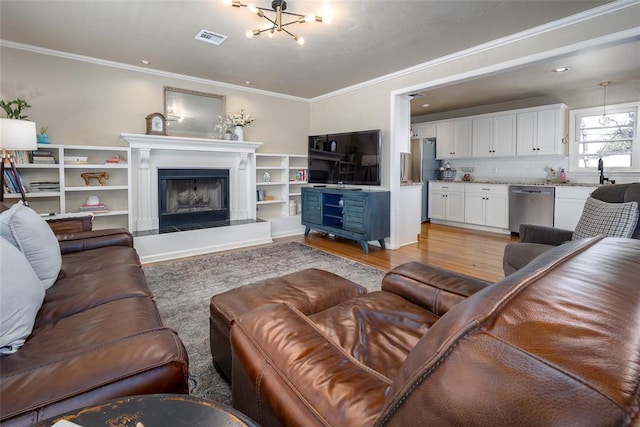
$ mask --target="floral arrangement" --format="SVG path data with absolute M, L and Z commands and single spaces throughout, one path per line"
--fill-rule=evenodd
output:
M 250 115 L 243 110 L 241 110 L 240 113 L 233 114 L 229 112 L 223 120 L 221 116 L 218 116 L 221 123 L 215 127 L 224 132 L 229 128 L 249 126 L 255 122 L 255 118 Z

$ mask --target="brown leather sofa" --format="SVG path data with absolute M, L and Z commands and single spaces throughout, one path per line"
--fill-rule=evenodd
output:
M 465 426 L 551 426 L 640 425 L 640 281 L 640 244 L 638 240 L 597 237 L 564 244 L 550 250 L 519 271 L 492 285 L 419 263 L 408 263 L 389 272 L 384 278 L 381 291 L 358 296 L 314 314 L 306 315 L 285 303 L 265 305 L 238 316 L 231 327 L 233 405 L 264 426 Z
M 175 332 L 163 326 L 152 294 L 147 285 L 138 256 L 133 248 L 133 238 L 125 229 L 112 229 L 59 236 L 62 254 L 62 269 L 55 284 L 46 291 L 44 303 L 38 313 L 33 331 L 22 348 L 13 354 L 0 358 L 0 424 L 26 426 L 61 413 L 109 399 L 131 395 L 155 393 L 188 393 L 188 360 L 185 348 Z

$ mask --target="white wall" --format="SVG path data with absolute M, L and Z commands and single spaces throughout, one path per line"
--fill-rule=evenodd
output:
M 306 154 L 309 123 L 310 106 L 308 101 L 289 97 L 276 96 L 203 83 L 197 81 L 153 74 L 6 47 L 0 47 L 0 99 L 9 100 L 20 97 L 33 106 L 26 112 L 30 119 L 36 122 L 38 126 L 47 126 L 51 142 L 61 144 L 106 145 L 124 145 L 119 138 L 120 133 L 145 133 L 146 127 L 145 117 L 150 113 L 163 111 L 163 86 L 168 86 L 226 95 L 226 111 L 237 112 L 243 109 L 257 118 L 255 125 L 245 129 L 245 140 L 265 143 L 260 152 Z M 217 118 L 212 118 L 212 127 L 217 123 Z

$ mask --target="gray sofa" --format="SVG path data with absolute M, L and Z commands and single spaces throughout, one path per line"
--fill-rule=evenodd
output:
M 505 275 L 509 275 L 522 268 L 539 255 L 554 247 L 571 240 L 573 236 L 573 231 L 550 227 L 528 224 L 522 224 L 519 229 L 519 242 L 508 244 L 505 248 L 503 260 L 503 267 Z M 634 201 L 640 204 L 640 183 L 631 183 L 600 186 L 590 195 L 595 199 L 609 203 L 621 203 Z M 638 222 L 632 236 L 635 239 L 640 239 L 640 222 Z

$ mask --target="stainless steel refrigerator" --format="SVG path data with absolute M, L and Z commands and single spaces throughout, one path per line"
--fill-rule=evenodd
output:
M 440 166 L 440 161 L 435 160 L 436 152 L 436 142 L 435 138 L 425 138 L 421 139 L 412 139 L 410 145 L 410 153 L 401 153 L 401 178 L 402 182 L 421 183 L 422 187 L 422 208 L 421 221 L 425 222 L 429 221 L 428 212 L 428 184 L 429 180 L 437 179 L 437 172 Z
M 428 184 L 429 180 L 434 180 L 437 176 L 437 172 L 440 166 L 440 162 L 436 158 L 436 138 L 423 138 L 422 140 L 418 140 L 420 144 L 421 158 L 421 180 L 423 184 L 422 191 L 422 222 L 429 222 L 428 207 Z

